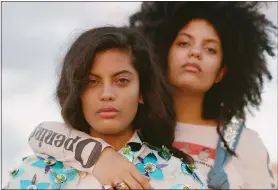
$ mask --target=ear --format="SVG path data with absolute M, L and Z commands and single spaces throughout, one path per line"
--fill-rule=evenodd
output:
M 144 104 L 143 98 L 142 95 L 140 95 L 138 101 L 140 104 Z
M 221 82 L 224 77 L 228 71 L 227 67 L 225 66 L 221 68 L 215 80 L 215 83 L 217 83 Z

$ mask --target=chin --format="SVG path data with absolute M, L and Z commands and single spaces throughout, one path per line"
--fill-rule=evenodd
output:
M 182 78 L 184 79 L 179 80 L 174 83 L 173 82 L 173 86 L 174 86 L 178 89 L 184 90 L 188 91 L 187 90 L 194 92 L 205 93 L 207 90 L 208 89 L 203 87 L 205 86 L 202 86 L 201 82 L 195 78 L 196 79 L 189 78 L 191 79 L 186 79 Z
M 108 123 L 103 123 L 98 125 L 98 128 L 94 128 L 95 131 L 103 135 L 118 135 L 127 130 L 127 128 L 124 128 L 123 125 L 117 124 L 119 123 L 110 122 Z
M 191 86 L 195 86 L 201 83 L 201 79 L 200 81 L 199 78 L 195 76 L 187 75 L 189 76 L 181 76 L 178 81 L 179 85 L 180 84 Z
M 116 129 L 105 129 L 107 130 L 103 130 L 99 132 L 103 135 L 108 135 L 112 136 L 121 134 L 123 131 L 124 130 Z

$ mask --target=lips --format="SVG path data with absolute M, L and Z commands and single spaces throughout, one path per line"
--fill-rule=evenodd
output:
M 112 106 L 106 106 L 102 108 L 97 111 L 97 114 L 101 117 L 105 119 L 109 119 L 114 118 L 119 114 L 119 110 Z
M 195 72 L 193 73 L 201 72 L 201 68 L 198 64 L 194 63 L 185 63 L 187 64 L 183 65 L 184 70 L 190 72 Z

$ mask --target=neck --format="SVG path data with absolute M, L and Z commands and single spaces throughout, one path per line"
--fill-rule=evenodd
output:
M 203 109 L 204 95 L 203 93 L 195 92 L 197 93 L 190 92 L 186 92 L 178 90 L 174 90 L 174 101 L 177 120 L 178 122 L 199 125 L 212 126 L 216 126 L 217 122 L 214 120 L 209 120 L 203 119 L 202 113 Z
M 90 130 L 90 136 L 102 139 L 103 140 L 107 143 L 114 147 L 115 150 L 117 151 L 121 149 L 130 139 L 133 135 L 135 131 L 134 131 L 132 127 L 131 127 L 125 131 L 122 132 L 117 134 L 103 134 L 96 132 L 92 127 Z

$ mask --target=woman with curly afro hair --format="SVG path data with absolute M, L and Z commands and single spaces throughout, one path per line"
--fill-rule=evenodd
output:
M 271 34 L 277 35 L 277 27 L 259 11 L 263 3 L 257 2 L 143 2 L 139 11 L 130 17 L 130 27 L 137 29 L 151 42 L 161 68 L 172 87 L 173 97 L 176 115 L 175 141 L 172 145 L 193 157 L 195 162 L 189 172 L 196 167 L 207 176 L 208 185 L 213 189 L 248 189 L 259 188 L 264 189 L 275 188 L 272 172 L 269 168 L 269 160 L 268 153 L 257 133 L 245 127 L 245 123 L 247 111 L 260 106 L 262 100 L 261 96 L 265 81 L 273 79 L 267 67 L 266 55 L 275 56 L 275 43 L 271 41 Z M 149 186 L 148 180 L 141 176 L 132 174 L 134 169 L 127 160 L 122 159 L 112 148 L 105 148 L 101 154 L 95 152 L 96 162 L 94 172 L 98 179 L 106 179 L 106 182 L 122 180 L 129 184 L 145 189 Z M 187 160 L 184 162 L 190 162 L 189 158 L 175 150 L 174 155 Z M 175 173 L 171 177 L 175 180 Z
M 208 183 L 214 188 L 270 188 L 275 186 L 272 181 L 272 174 L 268 166 L 268 154 L 261 140 L 255 132 L 246 128 L 242 129 L 246 119 L 246 111 L 254 108 L 258 108 L 261 102 L 261 96 L 265 79 L 271 80 L 272 76 L 267 67 L 266 53 L 271 56 L 275 56 L 274 52 L 276 44 L 271 41 L 271 32 L 277 37 L 277 27 L 260 12 L 262 3 L 256 2 L 143 2 L 141 10 L 130 17 L 130 24 L 142 32 L 152 43 L 160 64 L 172 87 L 177 120 L 175 141 L 174 146 L 180 149 L 187 147 L 187 153 L 194 157 L 197 167 L 202 168 L 208 175 Z M 210 151 L 203 152 L 204 147 Z

